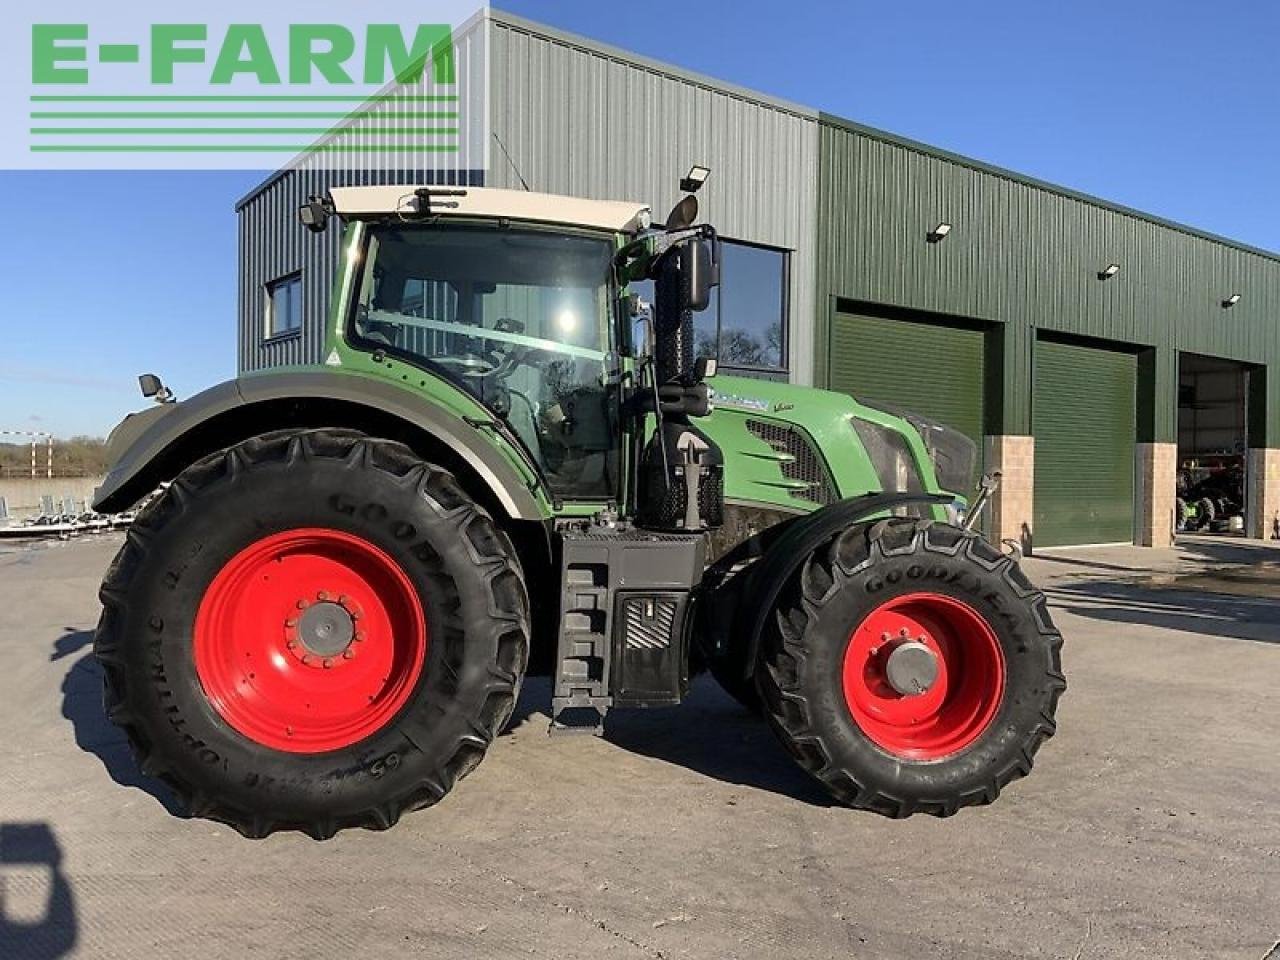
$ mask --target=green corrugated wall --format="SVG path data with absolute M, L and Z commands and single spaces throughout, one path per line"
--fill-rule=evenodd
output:
M 998 403 L 988 403 L 988 433 L 1030 434 L 1035 330 L 1047 330 L 1148 348 L 1139 358 L 1138 438 L 1170 442 L 1176 440 L 1176 353 L 1183 351 L 1277 367 L 1266 380 L 1267 417 L 1252 442 L 1280 447 L 1280 260 L 1161 223 L 823 115 L 820 130 L 816 285 L 818 292 L 815 383 L 828 384 L 828 328 L 837 311 L 859 311 L 859 305 L 888 305 L 991 323 L 999 346 Z M 942 243 L 926 243 L 926 234 L 942 220 L 954 226 Z M 1100 282 L 1097 273 L 1112 261 L 1122 266 L 1118 277 Z M 1243 294 L 1239 305 L 1224 310 L 1220 302 L 1234 291 Z

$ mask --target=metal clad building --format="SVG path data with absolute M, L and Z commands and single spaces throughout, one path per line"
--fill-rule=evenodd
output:
M 1268 531 L 1280 508 L 1280 257 L 1192 229 L 492 10 L 487 61 L 461 53 L 465 71 L 488 70 L 490 126 L 502 148 L 491 149 L 487 174 L 438 169 L 426 155 L 418 179 L 519 188 L 515 165 L 533 190 L 651 203 L 658 217 L 677 199 L 677 179 L 696 161 L 713 171 L 699 198 L 706 218 L 745 253 L 782 272 L 782 341 L 763 359 L 725 363 L 726 325 L 743 305 L 728 268 L 721 294 L 721 365 L 831 388 L 930 414 L 965 429 L 983 446 L 985 467 L 1005 477 L 987 528 L 991 537 L 1038 545 L 1119 540 L 1159 545 L 1171 539 L 1177 463 L 1200 453 L 1190 422 L 1244 423 L 1233 445 L 1248 467 L 1246 519 L 1254 536 Z M 309 196 L 341 183 L 404 181 L 408 175 L 296 169 L 277 175 L 240 202 L 239 367 L 243 370 L 318 360 L 337 251 L 337 231 L 315 236 L 297 227 L 294 210 Z M 296 281 L 297 328 L 267 330 L 268 294 L 290 277 Z M 1247 411 L 1205 412 L 1215 397 L 1243 395 Z M 945 237 L 929 236 L 941 224 L 950 225 Z

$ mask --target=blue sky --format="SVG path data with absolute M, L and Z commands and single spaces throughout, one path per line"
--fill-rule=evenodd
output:
M 508 0 L 502 7 L 523 16 L 1270 249 L 1280 248 L 1280 56 L 1280 5 L 1263 2 L 1192 3 L 1181 0 L 1050 4 L 997 0 L 979 5 L 932 0 L 895 4 L 861 0 L 789 4 L 731 3 L 655 0 L 635 6 L 585 0 Z M 0 327 L 0 429 L 48 429 L 59 435 L 104 434 L 121 415 L 140 404 L 133 377 L 154 369 L 183 396 L 235 374 L 235 220 L 231 205 L 261 177 L 250 173 L 56 174 L 0 172 L 0 190 L 8 227 L 0 241 L 5 300 Z

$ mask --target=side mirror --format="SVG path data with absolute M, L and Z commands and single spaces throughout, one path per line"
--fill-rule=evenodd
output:
M 665 229 L 669 231 L 684 229 L 690 226 L 696 221 L 699 209 L 698 201 L 693 194 L 688 194 L 674 205 L 667 217 L 665 225 Z
M 684 244 L 680 250 L 681 270 L 684 275 L 687 294 L 686 307 L 695 312 L 705 310 L 709 304 L 712 288 L 718 284 L 718 280 L 713 241 L 704 237 L 697 237 Z
M 174 394 L 164 385 L 160 377 L 151 373 L 146 373 L 138 376 L 139 385 L 142 395 L 146 398 L 154 399 L 158 403 L 163 404 L 173 401 Z

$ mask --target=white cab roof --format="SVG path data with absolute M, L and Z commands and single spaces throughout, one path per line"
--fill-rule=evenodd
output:
M 623 232 L 634 232 L 642 227 L 642 215 L 649 213 L 650 206 L 633 202 L 601 201 L 543 193 L 492 188 L 433 186 L 433 190 L 464 189 L 464 196 L 441 197 L 432 212 L 444 216 L 500 218 L 577 226 Z M 329 190 L 337 213 L 344 216 L 374 216 L 416 212 L 415 185 L 388 186 L 335 187 Z M 457 207 L 445 207 L 445 203 L 456 203 Z

